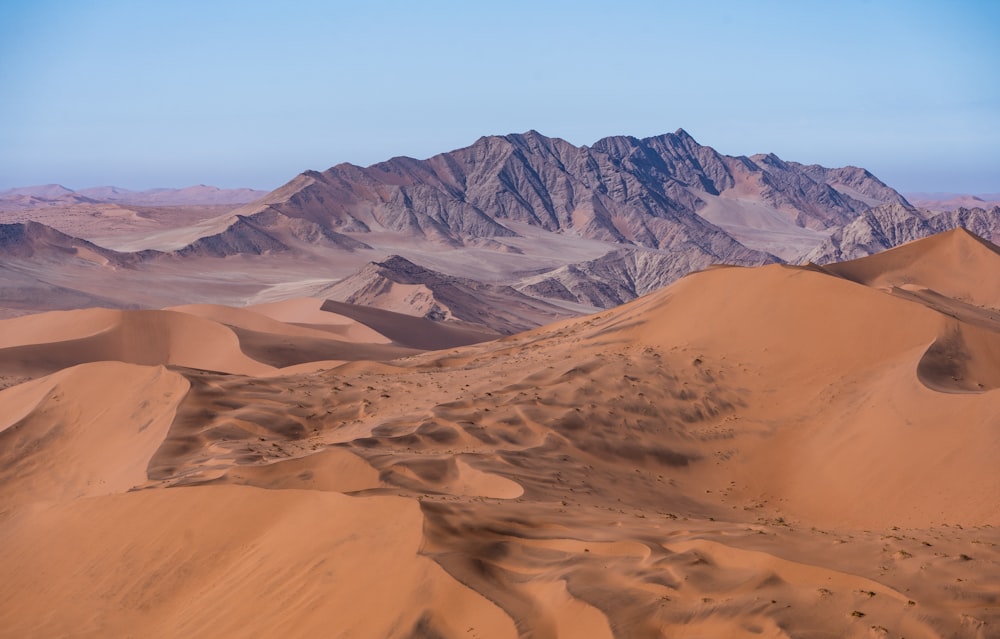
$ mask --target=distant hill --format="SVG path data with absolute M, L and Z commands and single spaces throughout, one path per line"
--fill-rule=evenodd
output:
M 75 191 L 57 184 L 50 184 L 9 189 L 0 191 L 0 211 L 19 210 L 42 207 L 65 206 L 84 203 L 112 203 L 153 206 L 238 205 L 252 202 L 268 192 L 250 189 L 221 189 L 217 187 L 202 185 L 176 189 L 160 188 L 141 191 L 136 191 L 110 186 L 88 188 Z
M 69 258 L 110 265 L 116 267 L 125 267 L 132 266 L 152 256 L 152 252 L 136 253 L 122 253 L 101 247 L 82 239 L 73 237 L 45 225 L 35 222 L 0 224 L 0 261 L 15 259 L 31 259 L 37 261 L 50 261 L 61 262 Z
M 267 192 L 247 188 L 227 189 L 204 185 L 198 185 L 179 189 L 161 188 L 139 191 L 135 191 L 113 187 L 96 187 L 79 190 L 78 194 L 98 201 L 131 204 L 170 206 L 187 205 L 243 204 L 252 202 L 267 194 Z
M 907 199 L 916 207 L 932 211 L 941 212 L 956 210 L 960 208 L 990 208 L 994 206 L 1000 206 L 1000 193 L 982 194 L 973 195 L 969 194 L 934 192 L 936 193 L 922 193 L 910 193 L 906 194 Z

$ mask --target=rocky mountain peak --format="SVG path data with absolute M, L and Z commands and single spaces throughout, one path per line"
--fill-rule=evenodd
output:
M 695 142 L 694 138 L 683 128 L 677 128 L 673 134 L 676 138 L 684 140 L 688 140 L 692 142 Z

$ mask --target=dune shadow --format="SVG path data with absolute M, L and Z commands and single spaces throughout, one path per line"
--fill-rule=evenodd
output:
M 918 364 L 916 372 L 919 380 L 928 388 L 939 392 L 950 393 L 980 393 L 1000 388 L 1000 361 L 990 356 L 990 351 L 997 349 L 1000 337 L 990 333 L 989 340 L 987 335 L 967 335 L 967 331 L 956 325 L 951 330 L 934 341 L 925 352 Z

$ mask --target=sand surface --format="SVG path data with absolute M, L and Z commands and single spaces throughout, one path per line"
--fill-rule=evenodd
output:
M 419 353 L 426 350 L 479 342 L 496 336 L 487 330 L 457 324 L 432 322 L 422 318 L 308 298 L 297 299 L 245 309 L 212 304 L 183 305 L 160 310 L 127 311 L 100 308 L 50 312 L 0 320 L 0 388 L 83 363 L 111 360 L 144 365 L 166 365 L 244 375 L 271 375 L 285 369 L 299 371 L 357 360 L 387 360 Z M 342 313 L 324 311 L 323 306 L 334 307 Z
M 408 330 L 419 339 L 442 339 L 402 316 L 303 301 L 245 309 L 198 306 L 129 317 L 128 312 L 94 311 L 2 321 L 0 361 L 26 378 L 0 393 L 0 637 L 50 636 L 245 637 L 996 637 L 1000 631 L 1000 429 L 1000 320 L 996 316 L 996 249 L 955 231 L 877 257 L 830 267 L 712 268 L 619 308 L 491 341 L 345 360 L 317 358 L 283 370 L 253 357 L 326 337 L 363 349 L 399 347 Z M 372 330 L 383 342 L 349 341 L 345 326 Z M 141 326 L 145 341 L 104 337 Z M 10 353 L 36 347 L 33 359 Z

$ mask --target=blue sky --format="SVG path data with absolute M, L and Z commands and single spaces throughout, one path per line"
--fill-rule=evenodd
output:
M 111 184 L 132 188 L 206 184 L 273 189 L 307 168 L 321 170 L 343 161 L 366 165 L 396 155 L 423 157 L 470 144 L 482 135 L 534 130 L 581 145 L 608 135 L 648 136 L 684 128 L 700 142 L 730 155 L 774 152 L 785 159 L 830 166 L 861 165 L 903 191 L 999 192 L 1000 184 L 1000 2 L 894 0 L 676 2 L 671 0 L 452 2 L 440 1 L 298 2 L 170 2 L 6 0 L 0 10 L 0 188 L 55 182 L 73 188 Z

